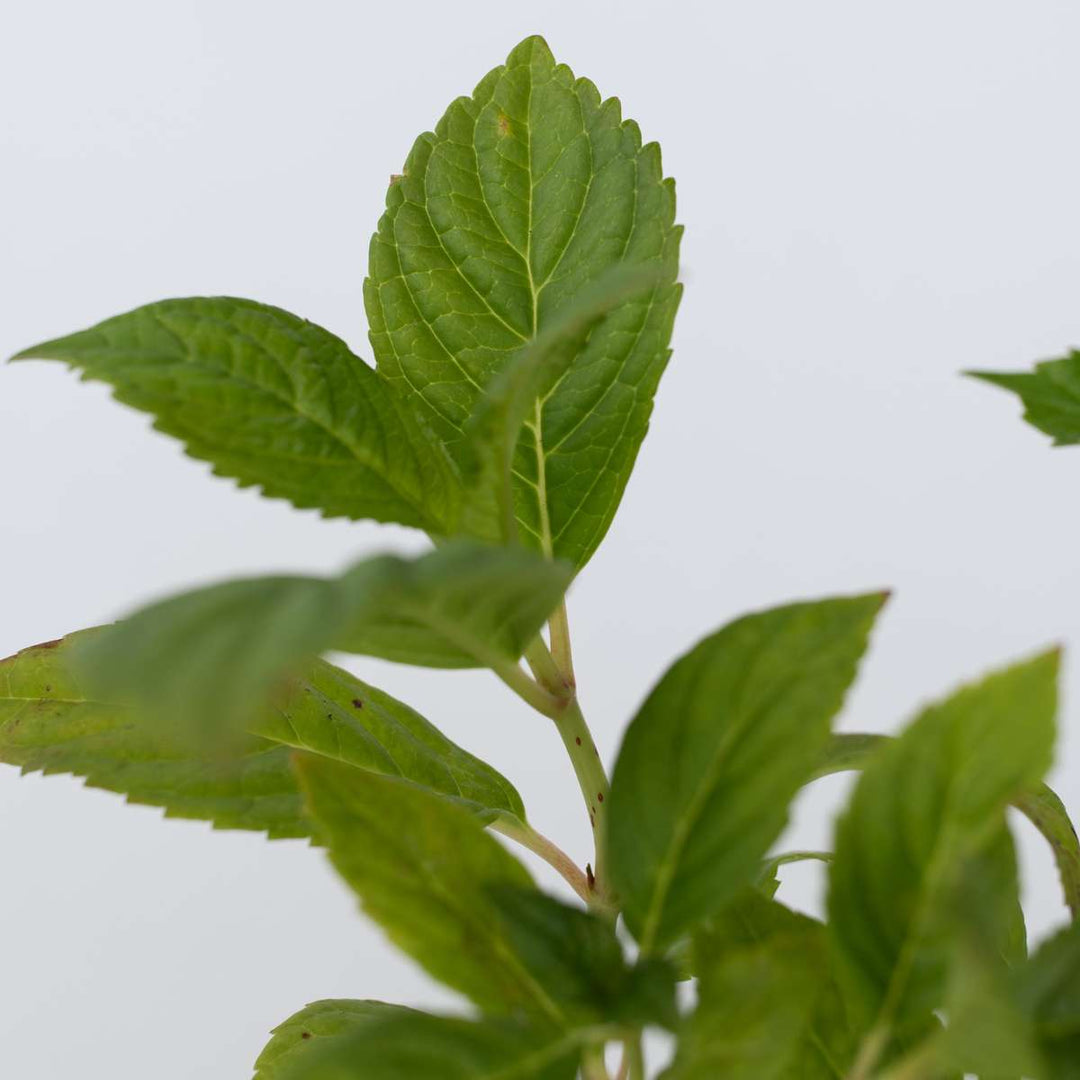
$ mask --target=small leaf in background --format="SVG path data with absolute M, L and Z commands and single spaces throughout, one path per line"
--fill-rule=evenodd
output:
M 297 1060 L 281 1072 L 280 1080 L 574 1080 L 580 1054 L 577 1038 L 559 1032 L 491 1018 L 472 1021 L 410 1011 L 371 1022 L 350 1036 L 339 1037 Z
M 627 731 L 613 776 L 609 840 L 612 879 L 630 928 L 646 950 L 669 944 L 695 923 L 715 913 L 758 873 L 762 859 L 785 825 L 789 801 L 813 772 L 828 740 L 831 721 L 853 679 L 883 594 L 791 605 L 742 618 L 709 637 L 672 666 L 646 700 Z
M 488 891 L 501 916 L 503 931 L 523 965 L 572 1020 L 581 1024 L 658 1024 L 672 1029 L 677 1023 L 674 970 L 661 961 L 645 961 L 634 967 L 628 965 L 611 923 L 580 908 L 570 906 L 534 889 L 525 890 L 504 886 Z
M 1016 393 L 1024 405 L 1024 419 L 1041 431 L 1053 438 L 1055 445 L 1070 445 L 1080 442 L 1080 352 L 1074 350 L 1064 357 L 1039 363 L 1032 372 L 1014 373 L 1000 373 L 981 371 L 968 372 L 971 376 Z
M 507 817 L 523 821 L 526 815 L 518 792 L 501 774 L 457 746 L 410 707 L 325 661 L 315 661 L 276 703 L 262 708 L 228 754 L 212 743 L 208 747 L 170 736 L 127 706 L 88 698 L 71 665 L 71 653 L 101 631 L 89 630 L 0 659 L 0 761 L 48 774 L 69 773 L 86 778 L 88 785 L 124 794 L 130 802 L 165 807 L 166 816 L 209 820 L 217 827 L 265 831 L 271 838 L 311 836 L 291 762 L 293 746 L 338 760 L 357 768 L 398 776 L 464 807 L 484 821 Z
M 267 496 L 286 498 L 299 508 L 320 508 L 325 515 L 399 523 L 442 534 L 454 531 L 461 500 L 461 479 L 442 445 L 409 402 L 328 331 L 277 308 L 243 299 L 219 297 L 165 300 L 104 321 L 92 328 L 27 349 L 14 358 L 63 360 L 89 378 L 111 384 L 118 400 L 155 416 L 155 428 L 181 440 L 190 456 L 212 463 L 216 474 L 233 478 L 243 486 L 258 485 Z
M 317 655 L 332 648 L 421 664 L 464 667 L 514 664 L 561 598 L 570 580 L 570 568 L 525 550 L 496 547 L 458 539 L 413 560 L 386 555 L 362 561 L 338 578 L 292 577 L 252 578 L 202 588 L 150 605 L 89 639 L 77 660 L 90 690 L 101 699 L 131 703 L 164 730 L 199 743 L 225 742 L 247 729 L 274 696 L 287 695 L 292 678 L 309 667 Z
M 866 1014 L 860 1019 L 872 1042 L 881 1042 L 891 1031 L 903 1031 L 941 1005 L 946 976 L 947 919 L 964 862 L 1001 844 L 1001 817 L 1011 798 L 1037 784 L 1052 760 L 1058 653 L 1054 651 L 998 672 L 926 709 L 898 739 L 884 745 L 867 763 L 848 808 L 838 823 L 828 902 L 830 929 L 837 952 Z
M 562 1023 L 564 1011 L 529 973 L 504 932 L 500 911 L 490 897 L 489 888 L 502 885 L 530 888 L 530 874 L 466 811 L 413 786 L 303 754 L 296 763 L 309 810 L 335 867 L 357 894 L 366 913 L 383 927 L 395 944 L 425 967 L 432 975 L 465 994 L 490 1013 L 528 1012 L 550 1023 Z
M 617 99 L 602 100 L 594 85 L 556 63 L 543 39 L 531 36 L 479 84 L 471 98 L 457 98 L 433 132 L 421 135 L 387 194 L 387 209 L 371 242 L 365 301 L 378 370 L 422 402 L 436 429 L 462 464 L 467 460 L 466 427 L 488 387 L 530 341 L 560 318 L 566 308 L 615 265 L 654 268 L 658 282 L 644 294 L 624 300 L 561 365 L 566 370 L 535 404 L 514 455 L 513 500 L 520 534 L 535 546 L 583 567 L 609 528 L 647 429 L 653 397 L 664 368 L 680 289 L 676 282 L 681 229 L 674 225 L 674 183 L 664 178 L 657 144 L 642 145 L 638 126 L 623 119 Z
M 255 1080 L 282 1080 L 288 1073 L 305 1067 L 315 1055 L 326 1050 L 329 1043 L 361 1031 L 375 1022 L 404 1014 L 413 1014 L 413 1010 L 401 1006 L 370 1000 L 328 999 L 311 1003 L 272 1030 L 272 1037 L 255 1063 Z
M 1019 1002 L 1034 1027 L 1040 1050 L 1049 1067 L 1047 1080 L 1080 1080 L 1080 922 L 1075 922 L 1042 945 L 1016 977 L 1014 985 Z

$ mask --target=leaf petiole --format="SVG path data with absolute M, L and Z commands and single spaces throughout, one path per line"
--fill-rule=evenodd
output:
M 512 839 L 537 855 L 555 869 L 564 879 L 581 899 L 587 903 L 591 902 L 592 896 L 586 875 L 570 857 L 552 841 L 526 824 L 507 817 L 498 817 L 488 827 Z

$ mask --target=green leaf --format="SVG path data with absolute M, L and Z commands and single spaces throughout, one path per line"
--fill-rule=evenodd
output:
M 524 823 L 526 816 L 521 797 L 510 781 L 489 765 L 462 749 L 411 707 L 337 667 L 319 659 L 275 707 L 261 713 L 251 728 L 253 733 L 289 747 L 303 750 L 368 771 L 401 779 L 464 807 L 485 822 L 507 816 Z
M 466 441 L 462 454 L 467 481 L 465 528 L 481 536 L 494 534 L 509 542 L 519 539 L 514 502 L 513 456 L 525 421 L 535 415 L 537 401 L 545 397 L 586 347 L 593 332 L 619 304 L 661 284 L 656 268 L 621 264 L 607 270 L 567 304 L 529 343 L 523 346 L 491 382 L 465 426 Z M 496 513 L 494 525 L 485 519 Z
M 170 735 L 121 704 L 88 698 L 71 665 L 71 652 L 99 631 L 84 631 L 61 640 L 29 648 L 0 662 L 0 761 L 48 774 L 69 773 L 86 778 L 88 785 L 124 794 L 130 802 L 164 807 L 169 817 L 209 820 L 217 827 L 264 831 L 271 837 L 309 837 L 310 828 L 290 762 L 293 746 L 342 761 L 356 768 L 398 776 L 464 807 L 486 822 L 500 816 L 525 820 L 520 796 L 506 778 L 456 745 L 408 706 L 330 664 L 317 660 L 280 700 L 257 713 L 246 736 L 227 754 Z
M 1080 918 L 1080 841 L 1063 802 L 1049 786 L 1041 784 L 1013 799 L 1013 805 L 1031 821 L 1049 843 L 1058 869 L 1066 902 L 1074 918 Z M 822 757 L 815 779 L 843 771 L 862 769 L 872 754 L 890 741 L 890 736 L 871 734 L 834 734 Z
M 780 885 L 779 871 L 782 866 L 807 861 L 815 861 L 828 864 L 833 856 L 830 852 L 808 850 L 785 852 L 771 856 L 765 860 L 758 877 L 757 888 L 765 895 L 771 898 L 775 895 Z
M 1019 1001 L 1034 1025 L 1040 1048 L 1049 1066 L 1048 1080 L 1080 1080 L 1080 921 L 1075 923 L 1044 943 L 1017 977 L 1016 986 Z
M 169 732 L 186 733 L 199 741 L 221 740 L 249 727 L 268 700 L 320 653 L 333 648 L 435 667 L 512 667 L 560 599 L 570 579 L 570 568 L 526 551 L 457 540 L 413 561 L 385 555 L 361 562 L 338 578 L 272 577 L 233 581 L 192 591 L 149 606 L 95 636 L 82 651 L 80 662 L 91 690 L 105 699 L 131 702 Z
M 564 1011 L 530 973 L 506 936 L 503 919 L 488 890 L 495 885 L 531 887 L 530 874 L 471 815 L 411 785 L 304 755 L 296 762 L 309 811 L 338 871 L 359 896 L 364 911 L 384 928 L 393 941 L 437 978 L 470 997 L 486 1011 L 497 1013 L 529 1012 L 551 1023 L 563 1023 Z
M 986 853 L 1003 842 L 1002 814 L 1012 798 L 1037 784 L 1052 760 L 1058 655 L 1056 650 L 999 672 L 926 709 L 897 740 L 884 745 L 867 764 L 847 811 L 839 821 L 829 891 L 830 927 L 836 950 L 865 1010 L 864 1029 L 869 1032 L 868 1045 L 880 1042 L 893 1030 L 903 1031 L 941 1004 L 946 973 L 949 916 L 966 860 Z M 1010 899 L 1005 890 L 999 917 L 1011 928 Z
M 380 1021 L 403 1015 L 420 1015 L 405 1007 L 372 1000 L 328 999 L 311 1003 L 272 1030 L 272 1037 L 255 1063 L 255 1080 L 281 1080 L 290 1072 L 308 1067 L 313 1059 L 326 1050 L 329 1044 L 340 1042 L 346 1037 L 358 1033 Z
M 1038 363 L 1032 372 L 1019 373 L 967 372 L 971 376 L 1016 393 L 1024 405 L 1024 419 L 1041 431 L 1053 438 L 1055 445 L 1070 445 L 1080 442 L 1080 352 L 1072 350 L 1064 357 Z
M 822 980 L 821 973 L 827 955 L 818 934 L 796 932 L 771 936 L 765 943 L 732 948 L 731 942 L 702 935 L 695 946 L 700 977 L 697 1009 L 683 1025 L 674 1062 L 664 1076 L 665 1080 L 711 1080 L 722 1075 L 726 1080 L 775 1080 L 792 1075 L 796 1065 L 806 1065 L 803 1054 Z
M 680 229 L 674 225 L 674 185 L 663 177 L 658 145 L 642 145 L 637 124 L 623 120 L 617 99 L 602 100 L 593 84 L 557 64 L 541 38 L 528 38 L 466 98 L 455 100 L 433 133 L 421 134 L 387 196 L 387 208 L 371 244 L 365 302 L 379 371 L 414 394 L 459 462 L 467 461 L 466 428 L 488 388 L 519 351 L 561 317 L 563 310 L 615 265 L 653 267 L 659 280 L 646 294 L 626 300 L 597 327 L 533 408 L 514 454 L 513 498 L 519 530 L 532 544 L 580 567 L 589 559 L 612 521 L 648 424 L 653 397 L 664 368 L 680 289 L 676 283 Z
M 561 902 L 534 889 L 525 890 L 506 886 L 488 890 L 501 915 L 503 933 L 532 977 L 575 1023 L 582 1024 L 626 1024 L 634 1026 L 655 1023 L 673 1029 L 677 1022 L 674 970 L 664 961 L 647 959 L 634 967 L 628 965 L 611 923 L 582 909 Z
M 445 534 L 455 529 L 461 496 L 461 480 L 445 449 L 410 402 L 328 331 L 279 309 L 247 300 L 220 297 L 165 300 L 108 320 L 89 329 L 26 349 L 14 358 L 63 360 L 89 378 L 110 383 L 118 400 L 155 416 L 155 428 L 180 439 L 191 456 L 212 463 L 216 474 L 237 479 L 242 486 L 258 485 L 266 496 L 284 498 L 301 508 L 319 508 L 327 515 L 395 522 Z
M 686 928 L 716 912 L 758 873 L 762 859 L 786 823 L 788 802 L 813 771 L 825 747 L 831 722 L 852 679 L 883 598 L 882 594 L 791 605 L 742 618 L 709 637 L 671 667 L 647 699 L 627 731 L 613 777 L 609 829 L 610 871 L 629 926 L 646 951 L 672 943 Z
M 404 663 L 446 668 L 494 667 L 517 661 L 561 600 L 572 579 L 573 569 L 566 562 L 551 562 L 523 549 L 494 547 L 462 539 L 449 542 L 428 555 L 412 561 L 388 557 L 360 564 L 351 574 L 370 590 L 371 600 L 360 618 L 354 618 L 345 633 L 334 641 L 334 648 Z
M 577 1037 L 492 1018 L 474 1021 L 410 1012 L 365 1024 L 361 1030 L 323 1045 L 282 1071 L 280 1080 L 476 1080 L 574 1080 L 580 1054 Z

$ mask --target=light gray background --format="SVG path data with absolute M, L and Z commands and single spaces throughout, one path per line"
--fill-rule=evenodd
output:
M 0 354 L 161 297 L 223 292 L 274 302 L 335 330 L 368 357 L 361 291 L 368 237 L 412 140 L 529 32 L 544 32 L 558 57 L 622 100 L 677 180 L 687 290 L 653 426 L 614 529 L 572 594 L 571 611 L 584 704 L 609 760 L 628 715 L 666 663 L 706 632 L 743 611 L 794 598 L 888 586 L 896 588 L 842 722 L 847 729 L 891 730 L 921 702 L 992 666 L 1058 640 L 1080 648 L 1077 534 L 1080 450 L 1051 451 L 1004 394 L 957 377 L 963 367 L 1016 368 L 1080 342 L 1080 6 L 1070 2 L 551 2 L 536 6 L 479 0 L 401 5 L 348 2 L 39 2 L 5 6 L 0 23 Z M 318 996 L 371 996 L 439 1007 L 454 1004 L 363 921 L 319 854 L 301 845 L 172 821 L 66 778 L 22 780 L 5 766 L 0 771 L 0 1071 L 27 1080 L 79 1075 L 123 1080 L 245 1077 L 271 1025 Z M 152 596 L 238 572 L 333 571 L 360 554 L 419 546 L 406 532 L 321 520 L 213 479 L 145 420 L 54 365 L 0 368 L 0 477 L 2 484 L 0 654 L 115 616 Z M 354 669 L 409 701 L 517 781 L 536 824 L 584 861 L 588 830 L 556 735 L 483 674 L 437 674 L 358 660 Z M 1022 831 L 1034 934 L 1064 918 L 1048 856 Z M 802 801 L 791 843 L 825 846 L 844 782 L 830 781 Z M 1057 785 L 1080 812 L 1080 715 L 1067 697 Z M 815 908 L 821 879 L 797 870 L 785 885 L 791 902 Z

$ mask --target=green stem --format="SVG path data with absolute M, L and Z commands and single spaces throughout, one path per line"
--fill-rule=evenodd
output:
M 514 840 L 543 859 L 561 875 L 582 900 L 589 904 L 592 898 L 586 875 L 569 856 L 550 840 L 526 824 L 510 818 L 499 818 L 491 822 L 490 828 Z
M 627 1080 L 645 1080 L 645 1066 L 640 1034 L 625 1043 L 626 1059 L 628 1066 Z
M 595 868 L 592 882 L 593 902 L 602 909 L 610 906 L 606 880 L 605 851 L 610 785 L 596 746 L 575 696 L 552 717 L 572 763 L 593 829 L 595 844 Z
M 552 614 L 549 621 L 549 629 L 551 644 L 551 655 L 566 684 L 571 687 L 576 686 L 567 612 L 565 602 L 563 600 Z
M 534 679 L 517 663 L 501 662 L 492 664 L 492 670 L 514 692 L 537 711 L 546 716 L 553 718 L 561 703 L 558 697 Z

